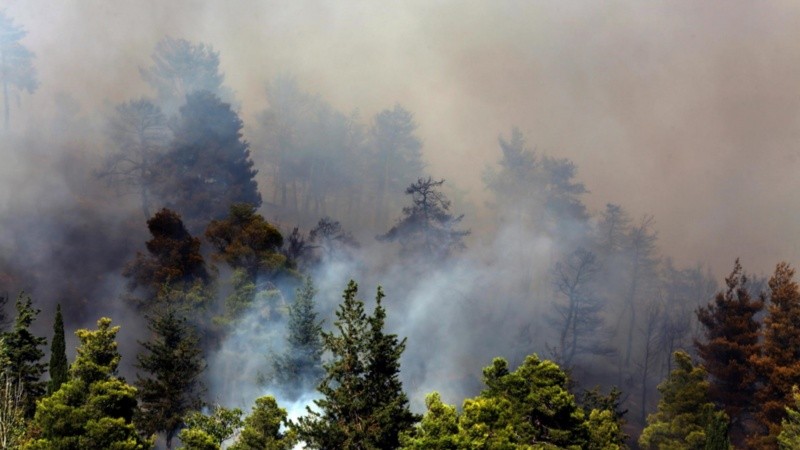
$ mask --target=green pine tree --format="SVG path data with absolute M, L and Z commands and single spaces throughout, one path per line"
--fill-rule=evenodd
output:
M 657 412 L 648 417 L 648 424 L 639 438 L 639 444 L 642 449 L 682 449 L 719 448 L 721 437 L 719 433 L 721 428 L 727 429 L 728 419 L 724 412 L 717 409 L 710 399 L 709 384 L 706 380 L 706 372 L 702 367 L 694 366 L 689 355 L 681 350 L 674 353 L 675 368 L 658 388 L 661 395 Z
M 66 353 L 66 349 L 63 320 L 60 303 L 58 304 L 53 328 L 54 334 L 51 344 L 50 358 L 49 367 L 50 381 L 48 385 L 48 394 L 52 394 L 58 390 L 62 384 L 68 380 L 68 373 L 69 367 Z
M 46 382 L 41 379 L 46 367 L 46 363 L 40 362 L 45 355 L 41 348 L 46 345 L 46 339 L 42 337 L 36 337 L 30 332 L 30 328 L 40 310 L 34 308 L 30 297 L 21 291 L 15 304 L 17 312 L 13 329 L 2 334 L 3 345 L 2 350 L 3 355 L 7 358 L 9 374 L 21 382 L 25 398 L 25 418 L 33 417 L 36 407 L 36 400 L 42 397 L 46 392 Z
M 243 424 L 241 417 L 243 413 L 241 409 L 237 408 L 229 409 L 216 404 L 211 414 L 207 415 L 197 411 L 192 412 L 187 415 L 185 419 L 185 427 L 181 432 L 179 436 L 184 445 L 183 449 L 196 448 L 203 448 L 207 445 L 207 441 L 212 443 L 217 448 L 221 447 L 223 443 L 234 436 L 236 432 Z M 193 444 L 186 441 L 187 436 Z
M 78 330 L 76 334 L 80 341 L 75 360 L 70 368 L 70 380 L 62 384 L 59 390 L 39 402 L 34 419 L 30 425 L 35 437 L 24 446 L 25 450 L 77 450 L 92 449 L 144 450 L 152 448 L 152 442 L 143 439 L 136 430 L 132 422 L 137 405 L 135 388 L 115 375 L 121 358 L 115 340 L 119 327 L 111 327 L 111 319 L 100 318 L 97 330 Z
M 296 442 L 295 431 L 288 427 L 287 413 L 285 409 L 279 408 L 274 398 L 270 396 L 257 398 L 251 414 L 244 421 L 244 426 L 236 443 L 231 446 L 228 450 L 291 450 Z
M 343 301 L 336 312 L 335 332 L 323 334 L 324 349 L 332 353 L 332 360 L 324 366 L 326 373 L 318 388 L 323 397 L 315 401 L 316 409 L 308 408 L 308 415 L 300 419 L 297 428 L 299 438 L 311 449 L 329 449 L 362 448 L 391 449 L 399 447 L 399 433 L 410 429 L 418 418 L 411 413 L 399 377 L 399 359 L 405 347 L 405 340 L 398 340 L 396 335 L 383 333 L 385 311 L 381 303 L 384 296 L 382 290 L 378 288 L 376 309 L 373 316 L 368 316 L 364 311 L 364 303 L 356 298 L 358 289 L 355 282 L 351 281 L 344 292 Z
M 190 325 L 172 307 L 162 314 L 149 318 L 148 326 L 154 337 L 148 342 L 140 342 L 145 351 L 137 356 L 137 367 L 146 374 L 137 376 L 141 409 L 137 419 L 138 425 L 147 433 L 165 432 L 166 444 L 168 449 L 172 448 L 172 440 L 183 425 L 186 414 L 201 407 L 202 403 L 201 399 L 202 387 L 199 378 L 205 367 L 197 337 Z
M 287 350 L 281 355 L 276 356 L 273 362 L 273 369 L 275 380 L 285 391 L 290 398 L 295 399 L 321 381 L 323 375 L 322 362 L 323 345 L 321 337 L 321 323 L 317 318 L 314 299 L 316 292 L 311 279 L 307 278 L 303 286 L 296 291 L 294 302 L 289 306 L 288 323 Z

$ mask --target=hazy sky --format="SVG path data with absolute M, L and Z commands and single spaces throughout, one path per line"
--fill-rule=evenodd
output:
M 654 214 L 663 251 L 684 264 L 698 259 L 711 263 L 716 274 L 728 273 L 736 256 L 742 256 L 746 270 L 769 272 L 780 259 L 800 264 L 800 198 L 797 194 L 800 128 L 800 5 L 794 1 L 562 1 L 207 1 L 5 0 L 6 12 L 30 31 L 24 42 L 35 53 L 42 86 L 34 96 L 21 99 L 28 114 L 43 111 L 59 91 L 73 96 L 86 110 L 150 93 L 137 70 L 148 65 L 153 46 L 165 35 L 210 43 L 220 53 L 227 84 L 237 92 L 246 122 L 266 106 L 264 83 L 281 73 L 294 73 L 303 88 L 318 92 L 345 112 L 358 108 L 365 119 L 398 101 L 416 114 L 431 174 L 451 180 L 483 199 L 481 176 L 484 167 L 500 158 L 496 138 L 517 124 L 539 151 L 572 159 L 579 165 L 579 177 L 591 191 L 586 201 L 594 211 L 608 202 L 622 203 L 633 215 Z

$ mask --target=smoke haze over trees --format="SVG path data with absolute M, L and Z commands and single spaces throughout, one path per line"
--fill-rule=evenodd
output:
M 332 331 L 341 293 L 350 280 L 386 291 L 380 326 L 398 339 L 399 379 L 413 413 L 427 410 L 452 422 L 453 439 L 468 439 L 469 412 L 448 410 L 468 398 L 477 414 L 510 400 L 485 392 L 480 370 L 498 356 L 506 359 L 511 376 L 525 371 L 531 354 L 556 363 L 569 376 L 571 396 L 595 386 L 618 387 L 633 443 L 652 413 L 669 422 L 657 385 L 674 373 L 693 373 L 698 362 L 708 374 L 708 399 L 729 416 L 732 442 L 776 442 L 792 388 L 768 369 L 772 360 L 794 379 L 796 355 L 778 351 L 789 322 L 770 312 L 797 314 L 792 268 L 800 259 L 796 230 L 800 202 L 796 195 L 800 100 L 794 93 L 800 73 L 800 12 L 786 1 L 767 5 L 679 2 L 561 2 L 478 4 L 415 1 L 383 6 L 355 2 L 278 4 L 241 0 L 223 4 L 177 1 L 166 4 L 10 1 L 0 11 L 0 64 L 6 120 L 0 150 L 0 297 L 31 296 L 24 325 L 36 336 L 52 336 L 57 304 L 61 304 L 67 357 L 74 362 L 77 328 L 93 328 L 101 316 L 119 323 L 119 373 L 129 380 L 142 379 L 140 342 L 152 342 L 154 321 L 167 308 L 183 320 L 202 357 L 203 402 L 249 411 L 265 395 L 277 396 L 277 406 L 262 399 L 250 422 L 295 418 L 321 396 L 315 389 L 331 356 L 321 350 L 318 333 Z M 730 375 L 713 358 L 719 333 L 744 348 L 737 364 L 750 372 Z M 585 417 L 570 425 L 585 443 L 605 420 L 585 407 Z M 30 416 L 47 380 L 33 374 L 24 413 Z M 723 307 L 745 296 L 748 322 Z M 183 411 L 171 418 L 170 438 L 183 426 Z M 72 389 L 98 380 L 60 379 Z M 277 436 L 278 429 L 267 427 L 251 436 Z M 116 362 L 102 377 L 117 383 Z M 769 407 L 753 410 L 750 399 L 761 398 Z M 426 435 L 409 433 L 406 442 L 425 442 Z M 766 280 L 779 260 L 784 270 Z M 736 257 L 743 263 L 725 280 Z M 724 395 L 735 384 L 738 398 Z

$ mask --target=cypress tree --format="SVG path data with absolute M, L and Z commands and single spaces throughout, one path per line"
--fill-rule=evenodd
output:
M 51 394 L 59 389 L 62 384 L 68 380 L 68 362 L 66 352 L 63 319 L 60 304 L 58 304 L 53 328 L 54 334 L 51 344 L 51 349 L 49 367 L 50 381 L 48 385 L 48 394 Z

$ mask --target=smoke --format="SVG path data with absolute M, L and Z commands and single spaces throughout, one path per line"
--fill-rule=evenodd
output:
M 208 43 L 219 53 L 226 84 L 235 94 L 248 138 L 255 140 L 257 115 L 267 107 L 266 84 L 280 74 L 292 73 L 303 90 L 317 93 L 339 111 L 355 111 L 365 120 L 398 101 L 416 116 L 428 172 L 458 192 L 455 213 L 468 212 L 463 225 L 473 230 L 466 250 L 447 265 L 430 271 L 422 262 L 398 262 L 391 248 L 373 241 L 376 229 L 350 229 L 364 244 L 351 261 L 331 262 L 315 273 L 318 308 L 328 328 L 347 281 L 356 278 L 369 305 L 378 283 L 387 291 L 388 329 L 409 340 L 402 362 L 404 382 L 416 410 L 421 409 L 425 392 L 440 390 L 447 402 L 456 403 L 480 389 L 480 370 L 494 356 L 506 356 L 514 364 L 535 350 L 545 357 L 554 338 L 548 316 L 554 299 L 548 270 L 570 247 L 513 220 L 495 226 L 481 174 L 501 158 L 496 137 L 517 124 L 538 152 L 571 159 L 579 168 L 578 178 L 592 191 L 582 199 L 595 214 L 608 202 L 622 204 L 632 216 L 655 215 L 660 247 L 681 266 L 705 261 L 719 279 L 738 255 L 749 272 L 767 273 L 777 261 L 800 262 L 800 243 L 795 232 L 800 204 L 795 193 L 800 104 L 795 80 L 800 79 L 800 9 L 793 2 L 653 1 L 438 2 L 412 1 L 397 3 L 295 1 L 135 2 L 8 0 L 4 11 L 29 31 L 23 43 L 35 53 L 41 88 L 32 95 L 23 93 L 12 103 L 11 129 L 0 141 L 0 266 L 2 289 L 29 289 L 44 314 L 37 324 L 40 335 L 47 335 L 55 302 L 64 302 L 68 328 L 93 325 L 99 315 L 109 315 L 124 325 L 119 339 L 128 365 L 146 328 L 119 298 L 124 289 L 121 269 L 148 237 L 134 197 L 120 197 L 92 175 L 106 151 L 104 125 L 115 104 L 154 93 L 140 77 L 157 42 L 166 36 Z M 268 364 L 268 354 L 282 351 L 282 323 L 253 314 L 208 357 L 210 397 L 226 405 L 248 408 L 255 397 L 280 390 L 255 381 Z M 299 411 L 314 395 L 281 405 Z

